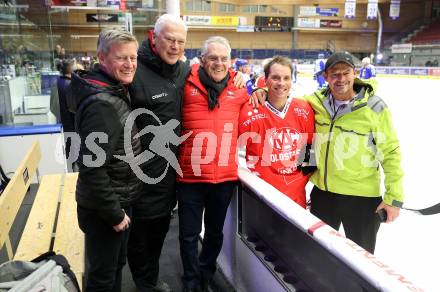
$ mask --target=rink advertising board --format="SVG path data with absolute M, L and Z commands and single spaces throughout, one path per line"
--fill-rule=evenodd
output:
M 302 17 L 297 19 L 297 26 L 303 28 L 342 28 L 342 21 L 340 20 L 335 20 L 312 18 L 304 18 Z
M 393 44 L 391 47 L 391 52 L 394 53 L 411 53 L 412 51 L 412 45 L 411 43 L 407 43 L 405 44 Z
M 339 14 L 339 8 L 326 8 L 311 6 L 300 6 L 300 9 L 299 16 L 338 16 Z
M 410 70 L 410 74 L 413 75 L 422 76 L 426 76 L 430 75 L 429 73 L 429 69 L 425 68 L 411 68 Z
M 317 15 L 316 11 L 316 7 L 314 6 L 300 6 L 299 16 L 315 16 Z
M 440 76 L 440 68 L 431 68 L 430 70 L 429 68 L 429 73 L 430 71 L 429 75 L 434 76 Z
M 239 32 L 255 32 L 255 28 L 254 25 L 238 25 L 236 31 Z
M 387 74 L 396 75 L 410 75 L 411 71 L 410 68 L 400 68 L 396 67 L 394 68 L 390 68 L 389 73 Z
M 211 19 L 211 25 L 216 26 L 234 26 L 234 27 L 239 25 L 239 17 L 237 16 L 212 16 Z
M 184 14 L 183 19 L 186 25 L 203 26 L 207 26 L 211 25 L 211 16 L 201 16 L 189 15 L 185 15 Z
M 420 67 L 416 68 L 412 67 L 376 67 L 375 69 L 377 74 L 388 75 L 397 75 L 418 76 L 440 76 L 440 69 L 432 69 L 424 67 Z
M 321 19 L 319 23 L 319 27 L 324 28 L 342 28 L 342 21 L 340 20 L 329 20 Z
M 316 10 L 317 15 L 322 16 L 338 16 L 339 12 L 339 9 L 337 8 L 325 8 L 317 7 Z
M 319 28 L 320 26 L 320 19 L 308 18 L 301 17 L 297 19 L 297 26 L 303 28 Z
M 389 67 L 375 67 L 376 71 L 376 74 L 390 74 L 389 71 Z
M 237 16 L 208 16 L 190 15 L 186 15 L 182 17 L 185 23 L 185 24 L 195 26 L 226 26 L 237 27 L 239 24 L 239 17 Z

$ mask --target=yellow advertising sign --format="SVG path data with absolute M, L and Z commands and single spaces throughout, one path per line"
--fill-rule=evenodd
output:
M 239 23 L 239 17 L 237 16 L 211 16 L 211 25 L 216 26 L 237 26 Z

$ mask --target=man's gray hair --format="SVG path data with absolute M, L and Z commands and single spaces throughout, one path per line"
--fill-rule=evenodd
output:
M 227 49 L 229 57 L 231 54 L 231 48 L 229 42 L 226 38 L 219 36 L 211 36 L 213 37 L 209 37 L 204 43 L 201 50 L 201 55 L 204 56 L 205 56 L 208 50 L 208 48 L 209 44 L 214 43 L 220 44 L 225 46 Z
M 155 35 L 159 35 L 163 29 L 167 24 L 173 24 L 177 26 L 181 26 L 184 28 L 185 32 L 189 29 L 188 28 L 184 21 L 178 16 L 173 14 L 162 14 L 157 20 L 154 27 L 154 31 Z
M 107 55 L 110 50 L 111 46 L 115 43 L 122 43 L 135 42 L 138 47 L 138 43 L 136 37 L 132 34 L 126 30 L 120 27 L 113 27 L 104 29 L 100 32 L 97 44 L 97 52 Z

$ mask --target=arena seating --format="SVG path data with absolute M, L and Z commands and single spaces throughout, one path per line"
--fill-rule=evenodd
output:
M 437 20 L 429 25 L 428 27 L 417 34 L 409 41 L 413 43 L 414 44 L 433 44 L 440 43 L 440 20 Z
M 326 56 L 330 56 L 330 53 L 324 50 L 314 50 L 292 49 L 288 50 L 274 49 L 232 49 L 231 54 L 232 58 L 255 59 L 264 59 L 273 57 L 275 55 L 281 55 L 286 56 L 292 59 L 317 59 L 319 54 L 322 53 Z M 200 49 L 185 49 L 185 56 L 189 59 L 200 56 Z

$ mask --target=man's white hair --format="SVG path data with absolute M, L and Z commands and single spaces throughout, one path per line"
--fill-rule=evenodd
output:
M 226 47 L 228 52 L 228 56 L 230 57 L 231 53 L 231 48 L 229 42 L 226 38 L 219 36 L 212 36 L 208 38 L 204 43 L 201 50 L 201 55 L 203 56 L 207 54 L 209 44 L 214 43 L 220 44 Z
M 369 57 L 366 57 L 362 59 L 362 63 L 369 64 L 371 63 L 371 61 Z
M 184 21 L 178 16 L 173 14 L 162 14 L 157 20 L 154 27 L 154 31 L 155 35 L 160 35 L 160 34 L 164 27 L 168 24 L 173 24 L 177 26 L 181 26 L 184 28 L 185 32 L 189 29 L 188 28 Z

